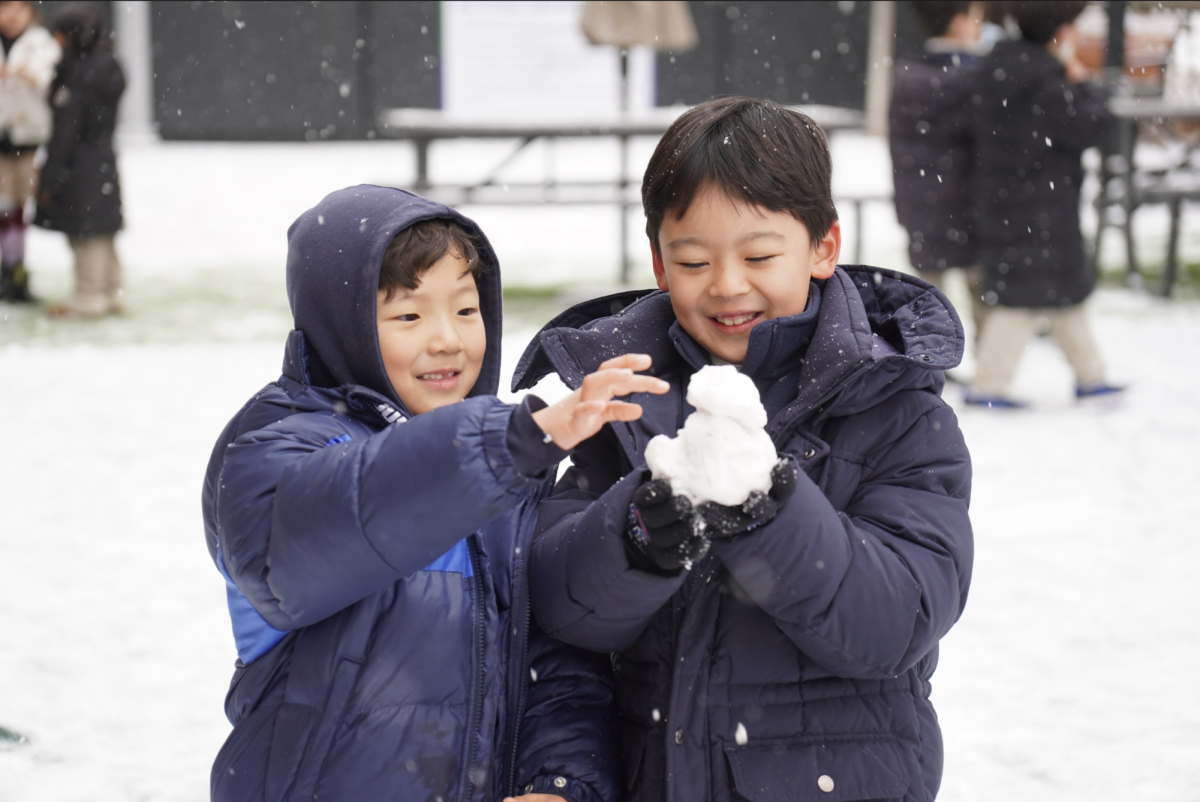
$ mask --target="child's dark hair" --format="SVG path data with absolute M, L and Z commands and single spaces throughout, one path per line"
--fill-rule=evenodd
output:
M 416 223 L 395 235 L 384 252 L 379 277 L 379 290 L 385 293 L 385 301 L 390 301 L 399 289 L 416 290 L 424 273 L 449 252 L 467 262 L 467 272 L 477 279 L 487 268 L 481 259 L 473 236 L 458 224 L 448 219 L 431 219 Z
M 1005 2 L 1005 10 L 1013 19 L 1025 40 L 1042 45 L 1049 43 L 1061 25 L 1073 22 L 1083 12 L 1088 3 L 1082 0 L 1062 0 L 1055 2 Z
M 953 19 L 960 14 L 968 13 L 972 5 L 971 0 L 911 0 L 908 4 L 927 36 L 932 37 L 940 37 L 946 34 Z
M 98 4 L 85 2 L 73 2 L 62 7 L 54 13 L 50 25 L 51 32 L 62 34 L 64 55 L 68 58 L 72 58 L 85 56 L 96 50 L 102 51 L 111 49 L 111 40 L 106 29 L 106 24 Z
M 647 219 L 646 230 L 655 253 L 659 253 L 658 232 L 667 212 L 682 219 L 699 190 L 710 183 L 733 199 L 776 212 L 788 212 L 807 227 L 813 246 L 826 235 L 838 217 L 831 195 L 831 158 L 826 138 L 816 123 L 803 114 L 770 101 L 744 97 L 726 97 L 699 104 L 680 116 L 664 134 L 649 162 L 642 185 L 642 200 Z

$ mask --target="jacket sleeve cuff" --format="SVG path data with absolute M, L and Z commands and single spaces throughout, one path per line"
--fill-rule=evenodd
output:
M 531 780 L 522 788 L 518 790 L 518 794 L 546 794 L 557 795 L 571 802 L 604 802 L 601 796 L 588 785 L 572 778 L 558 775 L 538 775 Z
M 510 419 L 506 435 L 506 443 L 514 466 L 521 475 L 532 478 L 541 478 L 545 471 L 555 467 L 567 457 L 568 453 L 553 443 L 532 417 L 533 413 L 546 408 L 547 404 L 536 395 L 528 394 L 514 411 Z

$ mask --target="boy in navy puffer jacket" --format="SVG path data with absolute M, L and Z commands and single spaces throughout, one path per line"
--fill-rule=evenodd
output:
M 830 192 L 831 158 L 822 132 L 808 117 L 768 101 L 734 97 L 709 101 L 683 114 L 664 135 L 645 173 L 643 199 L 659 292 L 599 300 L 567 311 L 542 331 L 523 356 L 513 384 L 521 388 L 554 370 L 572 387 L 609 356 L 633 349 L 651 355 L 654 373 L 673 386 L 669 394 L 632 396 L 645 410 L 638 421 L 614 423 L 572 451 L 573 465 L 541 507 L 530 566 L 534 614 L 547 632 L 571 643 L 613 655 L 625 799 L 640 802 L 763 800 L 933 800 L 941 778 L 942 746 L 930 694 L 938 642 L 960 616 L 967 597 L 973 553 L 968 507 L 971 462 L 954 414 L 940 398 L 944 370 L 957 364 L 963 349 L 962 325 L 942 292 L 920 279 L 876 267 L 837 267 L 840 236 Z M 781 456 L 771 489 L 736 508 L 693 504 L 645 471 L 644 449 L 653 435 L 674 435 L 691 411 L 685 393 L 691 374 L 710 364 L 734 364 L 757 385 L 769 419 L 766 429 Z
M 289 231 L 287 285 L 296 328 L 289 336 L 282 376 L 255 395 L 219 436 L 206 476 L 202 504 L 209 551 L 226 581 L 239 658 L 225 707 L 233 729 L 211 773 L 213 800 L 429 800 L 492 802 L 519 793 L 529 802 L 600 802 L 617 798 L 609 662 L 549 639 L 529 620 L 526 567 L 535 508 L 566 449 L 611 421 L 637 418 L 637 405 L 613 400 L 614 395 L 667 389 L 659 380 L 633 373 L 650 359 L 625 355 L 593 373 L 583 390 L 550 407 L 530 395 L 517 409 L 494 398 L 500 365 L 501 299 L 498 266 L 488 243 L 472 222 L 447 207 L 399 190 L 362 185 L 333 193 L 299 218 Z

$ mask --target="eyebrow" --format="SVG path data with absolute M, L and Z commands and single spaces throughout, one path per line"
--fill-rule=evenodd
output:
M 401 286 L 396 291 L 393 300 L 399 299 L 404 300 L 420 296 L 420 284 L 417 288 L 411 289 Z M 478 290 L 473 281 L 470 285 L 463 284 L 452 292 L 452 296 L 456 297 L 463 294 Z
M 761 230 L 749 233 L 738 240 L 737 244 L 741 245 L 762 239 L 786 240 L 785 236 L 779 232 L 767 230 Z
M 744 245 L 762 239 L 768 239 L 784 241 L 786 237 L 780 232 L 765 230 L 751 232 L 738 239 L 735 244 Z M 667 243 L 666 247 L 671 248 L 687 246 L 706 246 L 708 242 L 699 237 L 690 236 L 677 239 Z

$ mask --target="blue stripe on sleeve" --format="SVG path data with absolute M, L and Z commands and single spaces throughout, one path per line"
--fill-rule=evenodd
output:
M 465 579 L 473 576 L 473 568 L 470 557 L 467 540 L 463 539 L 459 541 L 447 552 L 423 569 L 427 571 L 437 571 L 462 574 Z
M 218 543 L 216 562 L 219 570 L 227 583 L 227 600 L 238 656 L 244 664 L 249 664 L 267 652 L 289 633 L 275 629 L 258 613 L 230 577 L 224 565 L 222 552 Z

